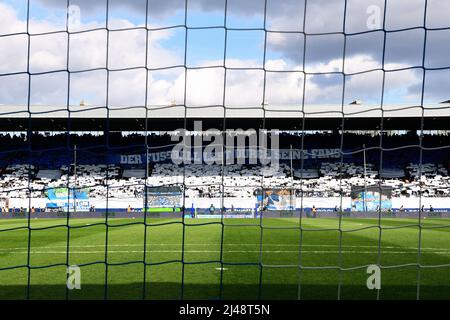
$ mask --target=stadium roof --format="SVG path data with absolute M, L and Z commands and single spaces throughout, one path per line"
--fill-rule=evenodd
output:
M 107 108 L 103 106 L 78 105 L 74 106 L 54 106 L 34 105 L 29 107 L 25 106 L 0 105 L 0 131 L 15 131 L 28 130 L 30 123 L 32 131 L 65 131 L 69 129 L 75 131 L 116 130 L 126 130 L 137 131 L 145 129 L 145 119 L 147 119 L 148 130 L 170 130 L 185 127 L 185 117 L 188 129 L 194 120 L 203 120 L 203 127 L 221 128 L 226 117 L 225 124 L 227 128 L 250 128 L 301 129 L 304 118 L 304 128 L 310 130 L 333 130 L 341 128 L 344 119 L 344 128 L 348 130 L 379 130 L 383 117 L 383 128 L 387 130 L 417 130 L 422 127 L 427 130 L 445 130 L 450 129 L 450 102 L 438 104 L 421 106 L 401 105 L 383 105 L 352 104 L 346 105 L 318 104 L 301 106 L 295 105 L 274 106 L 269 105 L 253 107 L 239 106 L 149 106 L 146 110 L 145 106 L 111 106 Z

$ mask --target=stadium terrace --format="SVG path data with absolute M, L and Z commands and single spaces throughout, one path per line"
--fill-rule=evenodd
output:
M 172 211 L 174 207 L 204 211 L 211 207 L 250 211 L 254 213 L 264 200 L 257 195 L 260 189 L 290 189 L 283 206 L 273 205 L 273 209 L 310 210 L 313 206 L 324 212 L 331 211 L 340 206 L 345 211 L 377 211 L 379 197 L 372 198 L 370 207 L 360 205 L 356 199 L 363 196 L 355 194 L 355 189 L 365 186 L 389 186 L 388 198 L 383 203 L 383 210 L 406 210 L 417 211 L 421 209 L 450 212 L 449 194 L 450 186 L 448 149 L 416 152 L 418 144 L 429 147 L 445 144 L 449 137 L 443 132 L 419 136 L 414 132 L 383 133 L 383 150 L 381 159 L 379 146 L 380 136 L 366 133 L 344 133 L 344 149 L 332 148 L 341 145 L 340 136 L 332 132 L 278 132 L 281 150 L 272 150 L 280 164 L 278 168 L 265 167 L 251 163 L 245 153 L 230 153 L 242 162 L 230 165 L 174 164 L 170 156 L 173 146 L 172 135 L 163 133 L 145 135 L 116 133 L 109 136 L 111 146 L 102 145 L 105 137 L 101 134 L 47 135 L 35 132 L 29 141 L 25 135 L 1 135 L 2 146 L 15 148 L 13 158 L 10 151 L 1 153 L 0 195 L 4 212 L 17 212 L 27 207 L 28 199 L 36 212 L 61 211 L 74 203 L 67 190 L 84 189 L 83 204 L 77 211 L 88 211 L 92 208 L 101 211 L 112 209 L 124 212 L 131 208 L 136 212 L 142 212 L 150 205 L 146 196 L 145 187 L 181 186 L 185 199 L 181 195 L 169 201 L 164 200 L 164 196 L 152 198 L 151 206 L 160 211 Z M 66 200 L 57 205 L 49 196 L 49 190 L 66 188 Z M 72 152 L 62 155 L 59 150 L 64 148 L 66 139 L 73 141 Z M 408 145 L 411 152 L 405 155 L 402 145 Z M 27 147 L 31 141 L 33 152 L 29 154 Z M 141 144 L 146 139 L 149 147 Z M 316 145 L 326 149 L 315 149 Z M 304 149 L 297 149 L 302 144 Z

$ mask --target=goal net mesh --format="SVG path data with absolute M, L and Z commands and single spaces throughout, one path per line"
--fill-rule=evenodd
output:
M 422 180 L 423 154 L 445 149 L 443 145 L 423 146 L 423 135 L 430 115 L 436 118 L 449 107 L 444 103 L 437 109 L 428 109 L 427 81 L 437 73 L 450 69 L 447 62 L 427 64 L 428 49 L 433 38 L 450 30 L 450 26 L 430 24 L 429 17 L 439 1 L 413 1 L 421 16 L 402 25 L 392 23 L 396 6 L 404 7 L 402 14 L 408 13 L 408 5 L 399 1 L 334 1 L 328 17 L 321 17 L 320 6 L 326 1 L 252 1 L 240 8 L 237 1 L 161 1 L 155 0 L 135 1 L 136 8 L 129 10 L 117 1 L 69 1 L 63 6 L 52 1 L 0 1 L 0 17 L 17 17 L 17 26 L 0 23 L 0 46 L 9 56 L 0 53 L 2 59 L 20 60 L 11 68 L 0 68 L 2 125 L 20 118 L 16 130 L 25 137 L 25 148 L 2 147 L 1 154 L 12 163 L 17 158 L 25 159 L 21 170 L 26 170 L 26 183 L 17 186 L 2 182 L 2 207 L 10 209 L 1 216 L 19 219 L 0 221 L 0 270 L 0 289 L 16 298 L 38 299 L 42 290 L 61 298 L 93 297 L 107 299 L 117 297 L 120 289 L 133 298 L 235 298 L 245 291 L 248 298 L 278 297 L 289 291 L 287 298 L 349 298 L 346 285 L 360 287 L 361 297 L 383 299 L 383 289 L 371 291 L 366 288 L 368 265 L 380 266 L 382 276 L 401 279 L 393 284 L 400 290 L 403 280 L 413 291 L 409 298 L 421 298 L 422 278 L 434 272 L 445 272 L 450 266 L 447 251 L 433 263 L 423 264 L 423 233 L 433 228 L 445 228 L 443 224 L 424 227 L 422 184 L 418 184 L 415 219 L 407 223 L 383 223 L 390 211 L 382 207 L 382 196 L 389 191 L 379 178 L 378 184 L 351 189 L 353 194 L 380 191 L 371 218 L 347 224 L 343 171 L 349 154 L 377 154 L 380 172 L 385 158 L 400 157 L 407 152 L 414 152 L 418 160 L 417 180 Z M 204 183 L 191 179 L 197 169 L 182 163 L 176 167 L 180 178 L 165 180 L 163 171 L 159 186 L 148 182 L 156 167 L 151 155 L 174 145 L 152 145 L 152 137 L 165 126 L 160 117 L 168 109 L 172 110 L 184 128 L 192 131 L 193 119 L 218 118 L 219 132 L 224 138 L 229 124 L 238 112 L 259 118 L 260 130 L 274 129 L 274 118 L 281 117 L 293 124 L 299 138 L 287 153 L 290 165 L 294 164 L 296 183 L 279 186 L 271 184 L 272 175 L 263 170 L 254 184 L 249 186 L 229 185 L 227 163 L 219 164 L 209 186 L 219 197 L 214 206 L 206 200 L 203 212 L 195 207 L 188 194 Z M 340 124 L 333 132 L 339 138 L 334 148 L 337 187 L 331 192 L 336 200 L 334 216 L 311 225 L 311 218 L 318 214 L 305 199 L 315 187 L 309 184 L 304 159 L 311 155 L 304 145 L 314 127 L 309 118 L 338 119 Z M 383 141 L 387 135 L 385 127 L 390 118 L 409 111 L 415 114 L 418 143 L 387 148 Z M 347 121 L 368 115 L 374 125 L 371 131 L 379 141 L 378 145 L 347 150 Z M 110 159 L 122 151 L 132 165 L 132 154 L 143 154 L 140 169 L 123 170 L 131 178 L 125 183 L 138 201 L 123 207 L 122 202 L 129 198 L 117 183 L 119 167 Z M 43 188 L 35 184 L 36 172 L 35 161 L 54 152 L 67 163 L 61 171 L 66 183 L 55 186 L 50 181 L 61 178 L 51 170 L 42 173 L 48 184 Z M 238 216 L 250 215 L 252 219 L 228 219 L 239 206 L 239 197 L 231 204 L 225 199 L 233 191 L 247 189 L 256 191 L 256 201 Z M 413 64 L 393 62 L 386 49 L 405 37 L 413 37 L 412 46 L 399 48 L 406 55 L 418 54 Z M 293 210 L 278 210 L 278 216 L 291 215 L 288 219 L 266 219 L 271 213 L 263 203 L 269 195 L 286 198 Z M 85 144 L 75 128 L 90 122 L 91 118 L 103 118 L 85 131 L 98 131 L 103 143 Z M 121 127 L 116 125 L 118 118 L 132 118 L 132 145 L 115 144 Z M 412 107 L 390 108 L 398 101 L 393 95 L 409 96 L 399 84 L 409 81 L 414 89 Z M 65 283 L 73 275 L 65 269 L 77 265 L 81 271 L 81 291 L 71 290 Z M 88 203 L 90 189 L 103 189 L 105 209 Z M 57 132 L 64 141 L 57 147 L 47 144 L 42 148 L 42 139 L 54 139 L 53 134 L 38 136 L 35 131 Z M 42 3 L 50 5 L 54 21 L 41 22 Z M 53 199 L 54 208 L 47 205 L 45 215 L 33 198 Z M 86 159 L 101 159 L 103 168 L 76 165 Z M 406 229 L 415 229 L 413 239 L 398 240 L 394 237 Z M 363 231 L 371 234 L 371 241 L 352 242 L 347 235 L 354 234 L 356 240 Z M 83 185 L 82 174 L 101 177 L 89 185 Z M 394 254 L 405 258 L 384 264 L 383 256 Z M 23 207 L 13 207 L 13 197 L 28 199 Z M 366 96 L 375 103 L 370 107 L 357 100 Z M 278 50 L 284 50 L 292 63 L 285 63 Z M 94 219 L 78 219 L 87 213 L 101 215 Z M 169 34 L 178 40 L 163 48 Z M 116 216 L 119 205 L 130 218 Z M 99 230 L 104 238 L 92 238 L 91 230 Z M 364 88 L 368 80 L 373 78 L 378 85 Z M 163 210 L 179 217 L 163 219 Z M 201 215 L 217 215 L 215 219 L 199 219 Z M 393 248 L 388 243 L 399 240 L 403 244 Z M 240 21 L 234 14 L 240 10 L 245 13 Z M 40 126 L 41 121 L 55 125 L 49 128 Z M 293 159 L 292 154 L 298 150 L 304 155 Z M 62 98 L 53 98 L 54 92 L 63 92 Z M 49 211 L 60 218 L 49 220 Z M 60 89 L 46 91 L 41 88 L 56 87 Z M 61 211 L 58 200 L 66 203 Z M 293 169 L 287 175 L 294 180 Z M 158 280 L 168 285 L 158 287 Z M 318 198 L 315 207 L 322 207 Z

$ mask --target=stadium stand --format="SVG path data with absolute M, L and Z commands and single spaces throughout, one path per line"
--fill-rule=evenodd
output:
M 157 155 L 159 151 L 167 153 L 174 146 L 168 134 L 153 134 L 148 137 L 153 151 L 148 172 L 147 186 L 164 186 L 185 185 L 185 194 L 187 199 L 224 198 L 253 199 L 258 188 L 287 188 L 295 190 L 295 197 L 330 198 L 349 197 L 353 188 L 364 185 L 384 185 L 392 187 L 392 197 L 422 197 L 437 198 L 450 196 L 450 179 L 448 171 L 449 156 L 447 150 L 425 154 L 422 159 L 429 161 L 420 166 L 414 158 L 414 153 L 409 153 L 407 157 L 386 157 L 383 161 L 383 169 L 377 166 L 376 152 L 370 153 L 370 146 L 378 143 L 379 136 L 364 134 L 349 134 L 345 136 L 350 151 L 359 145 L 366 144 L 367 163 L 362 163 L 362 154 L 344 154 L 342 165 L 339 154 L 333 154 L 333 147 L 338 144 L 338 135 L 327 132 L 317 132 L 303 136 L 293 133 L 280 133 L 280 148 L 299 145 L 303 138 L 306 145 L 305 149 L 313 151 L 311 146 L 320 146 L 321 152 L 305 156 L 302 162 L 298 157 L 291 163 L 289 158 L 280 160 L 279 168 L 277 169 L 248 164 L 225 165 L 222 178 L 222 166 L 197 164 L 179 165 L 172 163 L 169 157 L 165 159 Z M 140 134 L 120 135 L 113 135 L 111 142 L 116 148 L 113 153 L 105 155 L 89 146 L 101 144 L 103 137 L 89 134 L 78 134 L 71 137 L 78 147 L 75 165 L 74 155 L 62 154 L 56 150 L 66 141 L 66 135 L 48 135 L 34 134 L 33 142 L 38 150 L 43 150 L 30 157 L 26 152 L 18 150 L 13 159 L 8 152 L 0 158 L 2 166 L 0 177 L 0 197 L 11 199 L 28 199 L 28 186 L 31 191 L 31 198 L 45 199 L 47 189 L 63 187 L 88 188 L 90 199 L 103 200 L 107 198 L 116 199 L 143 199 L 146 172 L 145 163 L 123 161 L 123 155 L 144 154 L 141 144 L 143 138 Z M 412 134 L 386 135 L 384 139 L 385 147 L 394 147 L 398 145 L 414 145 L 419 137 Z M 0 139 L 4 145 L 25 146 L 26 140 L 24 135 L 3 135 Z M 447 135 L 427 135 L 423 137 L 423 144 L 435 145 L 446 139 Z M 49 144 L 49 140 L 54 149 L 45 149 Z M 330 150 L 323 154 L 322 150 Z

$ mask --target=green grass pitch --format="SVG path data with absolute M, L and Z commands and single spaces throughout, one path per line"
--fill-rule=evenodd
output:
M 419 227 L 417 219 L 403 219 L 381 218 L 381 232 L 376 219 L 342 218 L 340 226 L 337 218 L 303 218 L 300 226 L 298 218 L 268 218 L 262 220 L 262 229 L 258 219 L 225 219 L 223 226 L 219 220 L 201 219 L 186 219 L 184 231 L 180 219 L 147 218 L 147 228 L 140 219 L 123 219 L 109 218 L 107 227 L 102 219 L 71 219 L 69 235 L 65 219 L 31 219 L 30 251 L 28 255 L 29 232 L 26 219 L 0 220 L 0 299 L 34 299 L 66 299 L 95 299 L 142 299 L 144 294 L 147 299 L 216 299 L 298 299 L 349 299 L 377 299 L 377 291 L 366 289 L 367 265 L 380 263 L 382 267 L 379 299 L 416 299 L 419 291 L 419 299 L 450 299 L 450 219 L 427 219 Z M 81 290 L 66 290 L 66 268 L 67 258 L 69 265 L 81 265 Z M 418 246 L 420 236 L 421 244 L 420 256 Z M 67 255 L 67 241 L 69 237 L 69 251 Z M 30 282 L 28 287 L 28 271 L 30 276 Z M 224 262 L 222 270 L 220 261 Z

